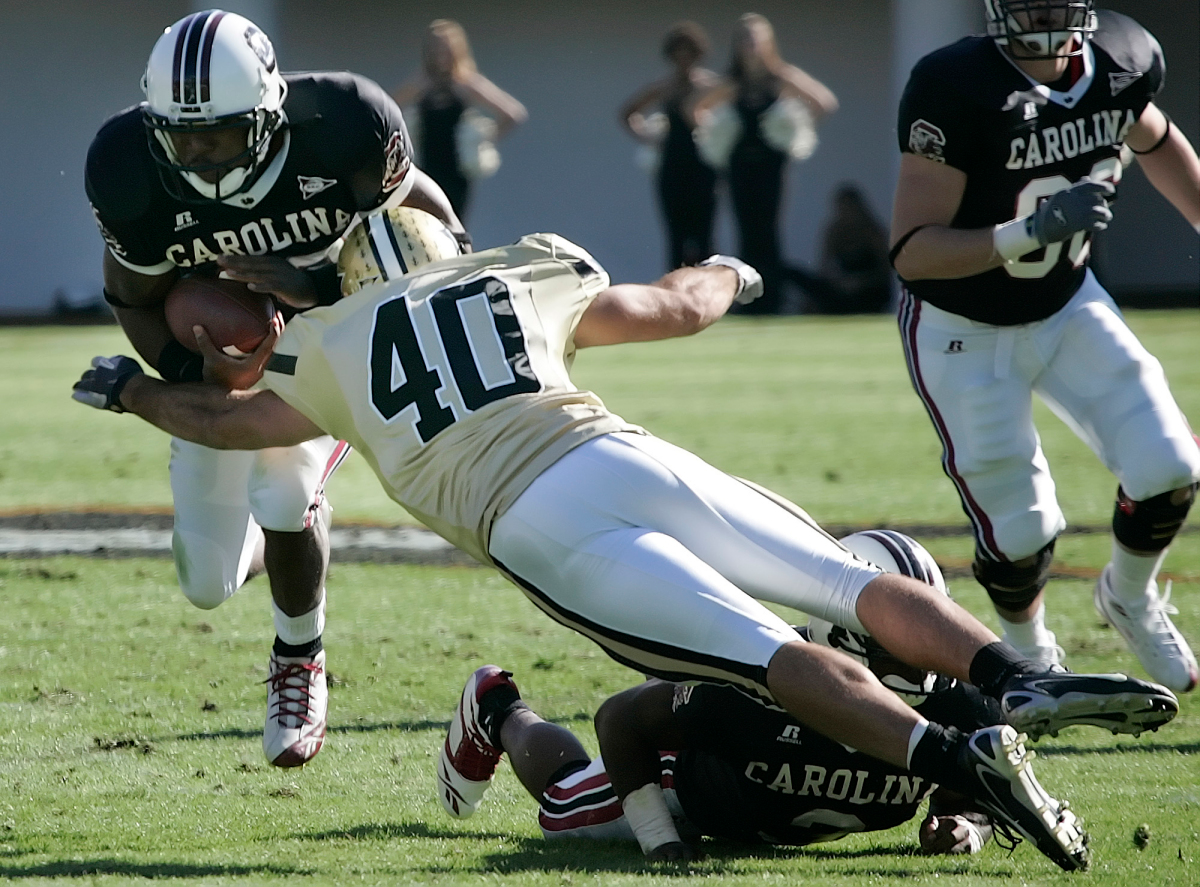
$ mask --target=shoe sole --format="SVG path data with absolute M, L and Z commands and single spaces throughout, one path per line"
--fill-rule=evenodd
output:
M 1046 697 L 1032 700 L 1005 712 L 1006 719 L 1011 726 L 1035 740 L 1045 735 L 1056 736 L 1060 730 L 1076 726 L 1093 726 L 1108 730 L 1115 735 L 1123 733 L 1137 736 L 1146 731 L 1155 732 L 1178 714 L 1178 702 L 1172 697 L 1160 694 L 1131 692 L 1100 696 L 1090 693 L 1067 693 L 1060 697 Z
M 1105 594 L 1098 582 L 1094 589 L 1093 598 L 1094 606 L 1100 617 L 1106 625 L 1114 629 L 1124 640 L 1126 644 L 1134 654 L 1148 674 L 1152 673 L 1137 652 L 1135 643 L 1117 621 L 1106 610 L 1103 599 Z M 1196 667 L 1189 666 L 1189 679 L 1185 686 L 1172 686 L 1169 682 L 1160 680 L 1156 675 L 1154 679 L 1170 689 L 1182 692 L 1189 692 L 1195 689 L 1200 679 L 1200 674 Z
M 1021 822 L 998 798 L 993 800 L 978 796 L 977 801 L 998 819 L 1018 832 L 1037 847 L 1042 854 L 1066 871 L 1084 871 L 1089 867 L 1088 835 L 1064 801 L 1055 811 L 1047 804 L 1035 810 L 1012 798 L 1022 813 L 1036 818 L 1037 828 Z M 1021 763 L 1014 766 L 1008 756 L 1024 743 L 1026 736 L 1014 734 L 1011 739 L 1001 741 L 1002 754 L 995 765 L 982 755 L 976 756 L 977 777 L 983 785 L 990 786 L 990 780 L 986 776 L 996 778 L 1010 795 L 1013 784 L 1025 786 L 1030 753 L 1022 755 Z M 1056 818 L 1053 827 L 1047 824 L 1044 816 L 1049 813 Z M 1074 840 L 1063 840 L 1072 830 L 1078 835 Z M 1029 780 L 1036 783 L 1036 778 L 1029 772 Z M 989 788 L 998 797 L 999 792 Z

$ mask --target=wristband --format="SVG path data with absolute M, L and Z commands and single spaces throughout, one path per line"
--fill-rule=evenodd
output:
M 156 368 L 165 381 L 174 383 L 203 381 L 203 359 L 201 355 L 189 350 L 172 337 L 160 352 Z
M 737 273 L 739 280 L 738 287 L 733 300 L 743 305 L 748 304 L 760 296 L 763 291 L 763 284 L 761 276 L 757 270 L 747 263 L 735 257 L 721 254 L 715 254 L 698 263 L 702 266 L 720 266 L 729 267 Z
M 995 253 L 1008 262 L 1016 262 L 1023 256 L 1045 246 L 1031 232 L 1033 216 L 1029 215 L 995 226 L 993 233 L 993 246 Z
M 660 846 L 670 843 L 681 843 L 673 818 L 667 807 L 664 794 L 660 785 L 656 783 L 649 783 L 632 792 L 621 802 L 626 819 L 645 854 L 648 854 Z
M 985 843 L 981 831 L 975 823 L 964 817 L 955 817 L 966 826 L 968 833 L 968 845 L 970 854 L 975 854 L 981 851 Z

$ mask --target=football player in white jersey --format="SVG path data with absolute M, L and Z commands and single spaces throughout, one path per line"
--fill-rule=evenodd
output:
M 1016 727 L 1037 735 L 1084 723 L 1132 733 L 1158 728 L 1176 715 L 1179 703 L 1166 688 L 1122 676 L 1042 672 L 948 598 L 931 597 L 915 579 L 886 573 L 852 555 L 793 505 L 754 485 L 734 478 L 612 414 L 595 395 L 572 385 L 568 369 L 578 348 L 693 334 L 721 318 L 735 299 L 753 298 L 762 288 L 756 271 L 735 259 L 718 255 L 647 285 L 614 285 L 588 252 L 556 235 L 530 234 L 513 245 L 422 264 L 440 222 L 402 207 L 385 213 L 382 228 L 356 256 L 392 254 L 377 263 L 379 279 L 341 301 L 297 316 L 245 361 L 266 368 L 260 388 L 232 393 L 203 383 L 172 386 L 146 376 L 132 358 L 97 358 L 75 387 L 75 398 L 97 408 L 134 412 L 164 430 L 209 446 L 248 449 L 293 443 L 328 432 L 362 452 L 390 496 L 443 537 L 504 574 L 552 618 L 592 639 L 617 661 L 667 680 L 706 680 L 731 684 L 772 701 L 824 735 L 970 796 L 1068 870 L 1086 866 L 1084 835 L 1072 813 L 1025 777 L 1028 758 Z M 963 735 L 922 718 L 883 687 L 865 666 L 838 651 L 807 643 L 760 599 L 789 606 L 874 638 L 906 664 L 969 681 L 1000 702 L 1008 725 Z M 635 834 L 657 835 L 665 811 L 656 782 L 623 798 Z M 205 359 L 223 359 L 205 340 Z
M 965 38 L 926 56 L 914 68 L 900 105 L 899 133 L 902 156 L 892 223 L 892 261 L 903 283 L 899 320 L 910 376 L 943 445 L 943 465 L 973 526 L 976 543 L 975 574 L 993 602 L 1007 641 L 1045 666 L 1061 661 L 1061 647 L 1045 624 L 1043 600 L 1056 538 L 1066 524 L 1031 415 L 1034 391 L 1082 439 L 1119 480 L 1113 514 L 1111 555 L 1093 592 L 1100 617 L 1118 630 L 1152 678 L 1181 693 L 1195 688 L 1200 677 L 1195 656 L 1168 616 L 1175 611 L 1155 581 L 1168 547 L 1188 516 L 1200 478 L 1200 447 L 1170 391 L 1161 365 L 1138 340 L 1087 265 L 1092 234 L 1107 227 L 1129 151 L 1153 186 L 1200 232 L 1200 161 L 1188 139 L 1153 102 L 1164 81 L 1165 63 L 1159 42 L 1132 18 L 1093 8 L 1092 0 L 985 0 L 990 34 Z

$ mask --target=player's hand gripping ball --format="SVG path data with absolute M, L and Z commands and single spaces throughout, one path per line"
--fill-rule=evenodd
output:
M 237 356 L 251 353 L 266 337 L 276 311 L 274 303 L 269 295 L 252 291 L 243 283 L 232 280 L 194 276 L 181 278 L 167 294 L 164 308 L 167 322 L 175 338 L 189 350 L 200 352 L 193 330 L 194 325 L 203 326 L 216 347 L 227 354 Z

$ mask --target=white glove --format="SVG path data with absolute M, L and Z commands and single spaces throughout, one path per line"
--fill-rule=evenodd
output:
M 750 265 L 735 257 L 719 254 L 715 254 L 699 263 L 700 266 L 708 266 L 719 265 L 731 268 L 737 272 L 739 279 L 738 289 L 734 301 L 742 305 L 748 305 L 763 294 L 763 281 L 758 271 Z

